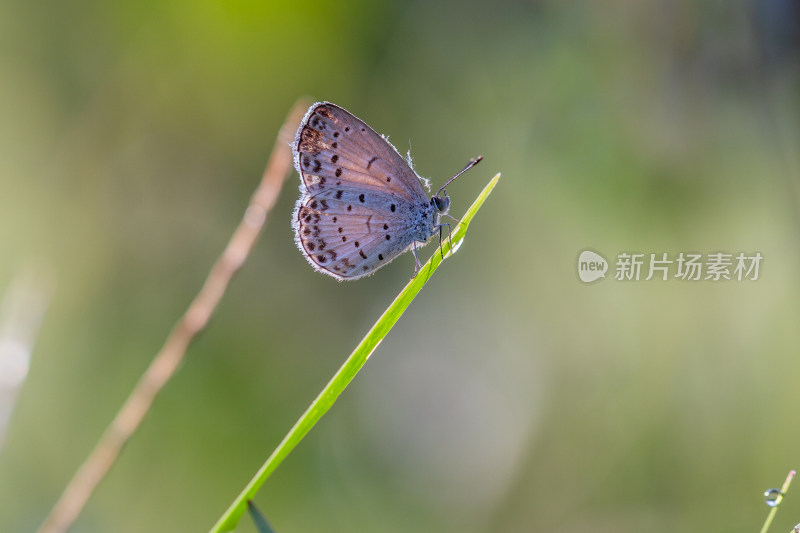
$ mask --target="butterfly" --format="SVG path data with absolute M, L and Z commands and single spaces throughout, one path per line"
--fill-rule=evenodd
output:
M 339 280 L 354 280 L 371 274 L 407 250 L 412 250 L 415 258 L 415 275 L 420 266 L 416 245 L 424 245 L 438 231 L 441 245 L 442 228 L 450 225 L 440 221 L 447 214 L 451 201 L 444 188 L 464 172 L 479 162 L 483 157 L 471 159 L 468 165 L 441 187 L 433 197 L 429 198 L 422 184 L 422 180 L 388 140 L 346 110 L 329 102 L 320 102 L 312 105 L 301 122 L 292 146 L 295 166 L 301 178 L 300 195 L 293 213 L 292 225 L 296 244 L 312 267 Z

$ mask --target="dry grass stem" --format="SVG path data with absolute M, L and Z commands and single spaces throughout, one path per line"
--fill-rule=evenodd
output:
M 259 186 L 254 193 L 243 217 L 222 254 L 214 264 L 202 288 L 185 313 L 173 328 L 162 348 L 155 357 L 91 453 L 75 474 L 40 528 L 38 533 L 64 533 L 77 518 L 94 490 L 110 469 L 124 445 L 134 433 L 151 406 L 156 396 L 173 375 L 185 356 L 186 349 L 199 332 L 205 328 L 234 275 L 246 260 L 265 223 L 267 215 L 275 203 L 283 183 L 292 170 L 292 157 L 290 146 L 295 130 L 310 103 L 302 100 L 295 104 L 281 129 Z

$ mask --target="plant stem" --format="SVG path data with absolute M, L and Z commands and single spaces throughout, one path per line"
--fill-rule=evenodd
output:
M 286 435 L 250 481 L 211 529 L 210 533 L 232 532 L 247 507 L 247 502 L 253 498 L 264 482 L 325 413 L 329 410 L 339 396 L 352 380 L 378 345 L 388 333 L 443 260 L 438 248 L 429 260 L 399 294 L 364 337 L 333 377 Z M 500 176 L 498 173 L 487 185 L 452 232 L 452 238 L 446 240 L 441 244 L 445 260 L 451 256 L 451 248 L 457 248 L 463 239 L 470 221 L 498 182 Z
M 759 533 L 766 533 L 770 526 L 778 509 L 778 507 L 786 493 L 796 473 L 793 469 L 789 473 L 780 490 L 780 494 L 774 505 L 771 509 Z

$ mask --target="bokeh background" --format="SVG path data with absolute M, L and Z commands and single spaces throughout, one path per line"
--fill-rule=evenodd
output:
M 285 115 L 298 96 L 330 100 L 350 110 L 413 155 L 417 171 L 439 185 L 478 153 L 486 160 L 449 188 L 457 217 L 498 170 L 504 177 L 475 220 L 459 253 L 441 268 L 339 401 L 265 485 L 255 500 L 279 532 L 598 532 L 757 531 L 767 512 L 762 493 L 800 465 L 800 77 L 800 2 L 789 0 L 710 2 L 454 2 L 295 1 L 30 2 L 7 0 L 0 7 L 0 295 L 9 292 L 20 275 L 36 280 L 50 301 L 0 452 L 0 532 L 34 532 L 198 289 L 243 213 Z M 207 531 L 413 272 L 411 255 L 403 256 L 371 278 L 344 284 L 313 272 L 295 248 L 289 225 L 299 179 L 290 177 L 256 249 L 226 295 L 218 312 L 78 520 L 72 532 Z M 586 286 L 576 276 L 576 258 L 584 247 L 600 251 L 612 262 L 618 252 L 760 252 L 764 257 L 758 282 L 602 281 Z M 786 531 L 800 520 L 800 487 L 785 500 L 772 531 Z M 246 516 L 238 531 L 255 531 Z

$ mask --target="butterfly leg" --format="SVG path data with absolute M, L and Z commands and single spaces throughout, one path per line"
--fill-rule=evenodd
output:
M 412 250 L 415 261 L 415 264 L 414 275 L 412 278 L 416 276 L 417 272 L 421 269 L 422 266 L 419 260 L 417 253 L 417 243 L 416 239 L 413 243 Z
M 462 221 L 456 218 L 451 215 L 447 214 L 444 214 L 444 216 L 446 216 L 450 218 L 456 222 L 458 223 L 462 223 L 460 222 Z
M 451 225 L 448 223 L 438 224 L 439 236 L 440 253 L 443 260 L 444 258 L 442 244 L 442 228 L 447 225 L 448 228 L 448 237 L 450 244 L 450 249 L 452 249 L 452 238 Z

